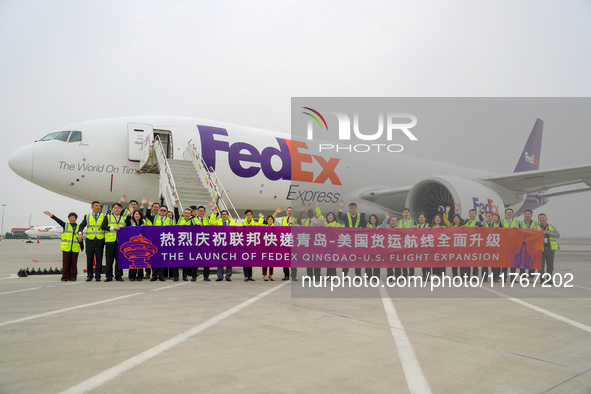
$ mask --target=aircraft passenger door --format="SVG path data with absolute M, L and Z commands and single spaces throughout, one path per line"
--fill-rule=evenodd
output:
M 153 139 L 153 128 L 150 124 L 128 123 L 128 160 L 136 162 L 140 162 L 144 156 L 149 156 L 149 151 L 151 143 Z

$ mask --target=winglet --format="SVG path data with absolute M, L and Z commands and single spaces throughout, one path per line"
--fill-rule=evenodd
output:
M 537 119 L 535 124 L 515 168 L 514 173 L 527 171 L 538 170 L 539 168 L 543 130 L 543 122 L 541 119 Z

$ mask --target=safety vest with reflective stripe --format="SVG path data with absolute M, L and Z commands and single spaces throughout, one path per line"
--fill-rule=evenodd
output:
M 110 229 L 117 226 L 121 227 L 125 227 L 125 219 L 123 216 L 119 216 L 119 220 L 116 219 L 115 215 L 111 214 L 107 216 L 109 230 L 106 231 L 105 238 L 105 242 L 115 242 L 117 239 L 117 230 L 112 230 Z
M 557 239 L 551 236 L 548 236 L 550 243 L 550 247 L 552 251 L 554 251 L 558 250 Z M 549 231 L 553 232 L 556 231 L 555 227 L 549 224 L 547 226 Z M 545 230 L 541 225 L 540 228 L 541 230 Z
M 173 225 L 174 223 L 172 219 L 166 216 L 165 216 L 163 220 L 163 217 L 159 215 L 155 217 L 153 223 L 154 226 L 158 226 Z
M 188 220 L 183 217 L 182 216 L 177 224 L 178 225 L 195 225 L 194 218 L 192 217 L 191 216 Z
M 517 220 L 513 219 L 512 219 L 510 224 L 506 218 L 502 221 L 504 229 L 505 228 L 517 228 L 519 227 L 519 223 Z
M 408 219 L 405 224 L 401 219 L 398 223 L 397 227 L 400 228 L 413 228 L 415 227 L 415 223 L 413 219 Z
M 229 217 L 226 221 L 228 226 L 236 226 L 236 224 L 234 220 L 230 218 Z M 222 226 L 224 226 L 224 220 L 221 218 L 215 222 L 215 225 Z
M 64 225 L 64 230 L 61 237 L 61 250 L 64 252 L 68 252 L 79 253 L 81 248 L 77 238 L 78 228 L 79 230 L 79 225 L 77 224 L 75 229 L 70 223 Z
M 206 216 L 205 215 L 202 219 L 198 216 L 197 215 L 194 219 L 195 224 L 200 225 L 198 224 L 205 225 L 210 225 L 212 220 L 211 220 Z M 211 218 L 215 218 L 215 214 L 211 216 L 213 217 Z
M 256 221 L 253 219 L 252 218 L 250 222 L 245 221 L 247 220 L 245 218 L 240 224 L 240 226 L 256 226 L 262 224 L 258 221 Z
M 315 210 L 316 210 L 316 214 L 318 219 L 325 220 L 326 224 L 326 227 L 341 227 L 341 224 L 339 223 L 335 220 L 331 222 L 327 222 L 329 221 L 323 216 L 319 207 L 316 207 Z M 334 218 L 334 213 L 333 216 Z
M 472 220 L 474 221 L 468 220 L 464 223 L 464 227 L 476 227 L 477 221 L 478 220 Z
M 533 220 L 532 219 L 528 225 L 524 220 L 523 222 L 522 220 L 521 225 L 520 227 L 524 229 L 540 230 L 540 228 L 539 223 Z
M 418 224 L 417 227 L 418 228 L 430 228 L 431 226 L 427 223 L 423 224 L 425 225 Z
M 87 225 L 86 230 L 86 239 L 105 239 L 105 234 L 104 230 L 102 230 L 101 226 L 104 219 L 105 215 L 101 213 L 98 214 L 98 220 L 95 220 L 94 216 L 95 215 L 91 213 L 86 215 L 86 221 Z
M 361 215 L 357 214 L 356 216 L 356 220 L 355 225 L 353 225 L 352 218 L 351 214 L 347 213 L 346 216 L 348 221 L 349 227 L 350 228 L 359 228 Z
M 490 222 L 491 223 L 487 222 L 484 222 L 483 227 L 499 227 L 498 223 Z
M 152 223 L 149 219 L 145 218 L 143 220 L 143 224 L 141 225 L 145 226 L 148 225 L 152 225 Z M 137 221 L 132 220 L 131 222 L 131 226 L 140 226 L 135 222 Z
M 280 219 L 280 225 L 283 226 L 289 226 L 293 223 L 295 223 L 294 220 L 294 218 L 292 217 L 285 216 Z

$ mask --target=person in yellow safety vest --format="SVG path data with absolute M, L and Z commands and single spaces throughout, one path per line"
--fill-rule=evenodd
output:
M 519 227 L 523 229 L 540 230 L 539 223 L 533 220 L 532 219 L 533 215 L 533 211 L 527 208 L 524 212 L 524 220 L 519 223 Z M 535 271 L 535 269 L 529 269 L 527 273 L 528 274 L 528 278 L 530 282 L 536 281 L 532 275 Z M 525 269 L 521 269 L 519 273 L 526 273 Z
M 315 202 L 315 212 L 317 219 L 324 221 L 326 227 L 341 227 L 341 224 L 336 220 L 336 216 L 334 212 L 330 212 L 326 214 L 326 218 L 322 213 L 320 209 L 318 202 Z M 327 276 L 331 277 L 336 276 L 337 272 L 335 267 L 330 267 L 326 269 Z
M 544 231 L 545 236 L 544 241 L 544 249 L 542 255 L 542 268 L 541 272 L 542 276 L 541 281 L 546 281 L 543 277 L 545 273 L 549 274 L 551 279 L 554 272 L 554 262 L 555 252 L 558 248 L 557 239 L 560 235 L 556 227 L 548 223 L 547 215 L 541 212 L 538 216 L 539 226 L 540 230 Z
M 271 280 L 269 281 L 274 281 L 273 276 L 274 267 L 262 267 L 262 271 L 265 282 L 266 281 Z M 265 220 L 261 225 L 272 226 L 274 226 L 275 222 L 275 220 L 273 216 L 272 215 L 268 215 Z M 267 273 L 268 271 L 269 275 L 267 277 Z M 289 272 L 289 267 L 288 269 L 288 274 Z
M 411 217 L 410 209 L 405 207 L 402 211 L 402 219 L 398 221 L 398 228 L 416 228 L 416 223 Z M 403 269 L 397 268 L 395 270 L 395 277 L 401 276 L 401 273 L 404 277 L 414 276 L 415 271 L 414 266 L 410 268 L 401 268 Z
M 101 276 L 103 252 L 105 244 L 105 234 L 101 227 L 105 217 L 105 215 L 101 213 L 102 208 L 100 202 L 94 200 L 91 204 L 92 213 L 86 215 L 79 227 L 78 238 L 82 242 L 84 229 L 86 229 L 86 245 L 87 267 L 87 277 L 86 282 L 92 281 L 93 273 L 96 281 L 101 281 Z
M 248 209 L 244 212 L 245 218 L 240 224 L 240 226 L 257 226 L 263 224 L 264 216 L 262 213 L 259 213 L 259 220 L 257 221 L 253 219 L 253 214 L 252 210 Z M 252 278 L 253 272 L 253 266 L 249 267 L 243 267 L 243 271 L 245 279 L 244 280 L 245 282 L 252 281 L 256 280 Z
M 168 217 L 168 207 L 165 205 L 161 205 L 157 203 L 153 203 L 152 207 L 158 207 L 158 213 L 152 217 L 154 218 L 147 217 L 152 221 L 152 226 L 168 226 L 173 225 L 173 220 Z M 155 280 L 165 281 L 168 276 L 169 271 L 169 267 L 153 267 L 152 270 L 152 277 L 149 281 L 157 281 Z M 154 212 L 153 208 L 152 213 Z
M 308 227 L 310 227 L 314 225 L 314 224 L 313 220 L 315 216 L 314 211 L 312 208 L 307 208 L 306 204 L 302 204 L 299 215 L 298 214 L 297 220 L 297 224 L 301 226 Z M 303 212 L 307 210 L 307 218 L 302 220 Z
M 506 228 L 519 228 L 519 221 L 513 217 L 514 213 L 513 209 L 507 208 L 505 211 L 505 218 L 499 223 L 499 227 Z M 506 281 L 508 277 L 508 270 L 506 267 L 502 268 L 502 272 Z M 510 270 L 511 273 L 515 273 L 517 268 L 513 267 Z
M 183 211 L 183 215 L 180 217 L 178 207 L 179 200 L 177 199 L 174 206 L 175 222 L 176 225 L 195 225 L 194 219 L 191 208 L 185 208 Z M 192 277 L 191 281 L 196 281 L 197 275 L 197 267 L 182 267 L 182 275 L 183 281 L 188 281 L 188 276 L 190 272 Z M 173 275 L 174 281 L 179 281 L 179 267 L 173 267 Z
M 427 224 L 426 217 L 423 213 L 422 214 L 421 212 L 418 216 L 418 222 L 416 226 L 418 228 L 429 228 L 430 226 L 428 222 Z M 423 281 L 429 281 L 432 274 L 432 267 L 422 267 L 422 277 Z
M 141 209 L 137 209 L 133 211 L 131 216 L 127 217 L 125 222 L 126 226 L 149 226 L 153 224 L 148 219 L 143 216 Z M 137 269 L 128 269 L 128 276 L 130 281 L 143 281 L 143 268 Z
M 315 214 L 313 208 L 307 208 L 306 204 L 302 204 L 297 220 L 298 225 L 306 227 L 310 227 L 314 226 Z M 317 267 L 312 268 L 307 266 L 306 270 L 307 276 L 311 278 L 313 277 L 320 278 L 321 272 L 321 268 Z M 307 210 L 307 218 L 302 220 L 303 212 Z
M 126 219 L 132 215 L 134 211 L 138 209 L 138 202 L 135 200 L 130 200 L 130 201 L 127 208 L 124 208 L 122 212 L 122 216 Z M 119 204 L 123 204 L 126 200 L 126 194 L 122 195 L 119 201 Z M 145 204 L 148 200 L 145 196 L 142 201 L 141 205 L 139 209 L 143 209 Z
M 77 281 L 77 264 L 79 253 L 83 248 L 82 242 L 78 240 L 78 230 L 80 226 L 76 222 L 78 217 L 76 213 L 72 212 L 68 215 L 68 224 L 53 215 L 48 211 L 44 211 L 43 213 L 49 216 L 63 228 L 60 247 L 63 255 L 63 264 L 61 281 Z
M 118 258 L 118 251 L 117 232 L 126 225 L 125 218 L 121 215 L 122 211 L 122 207 L 120 203 L 115 203 L 112 208 L 112 213 L 108 213 L 103 221 L 101 228 L 105 231 L 105 235 L 106 273 L 106 282 L 109 282 L 113 280 L 113 264 L 115 261 L 114 273 L 115 271 L 115 280 L 121 282 L 125 280 L 122 277 L 123 273 L 123 269 L 119 269 Z
M 333 212 L 329 212 L 326 216 L 327 217 L 323 216 L 321 210 L 320 210 L 318 202 L 315 203 L 316 206 L 315 209 L 316 217 L 321 220 L 324 220 L 326 224 L 326 227 L 341 227 L 341 224 L 337 222 L 336 217 L 336 216 Z
M 227 210 L 222 210 L 220 214 L 221 217 L 215 221 L 215 225 L 220 226 L 237 226 L 234 220 L 230 218 L 229 214 Z M 223 280 L 224 276 L 224 266 L 217 266 L 217 277 L 216 281 L 218 282 Z M 231 281 L 232 271 L 232 266 L 226 266 L 226 270 L 225 277 L 226 281 Z
M 293 208 L 289 206 L 286 210 L 286 216 L 277 219 L 277 214 L 283 212 L 284 208 L 281 206 L 277 208 L 273 215 L 274 220 L 276 220 L 279 226 L 293 226 L 297 224 L 296 220 L 293 217 Z M 282 280 L 289 280 L 290 276 L 290 267 L 283 267 L 284 276 Z M 291 267 L 291 277 L 292 281 L 297 281 L 297 267 Z
M 376 228 L 374 229 L 380 228 L 380 223 L 377 215 L 375 214 L 371 214 L 368 219 L 366 227 L 369 228 Z
M 273 215 L 273 216 L 277 221 L 278 219 L 278 225 L 283 226 L 294 226 L 297 224 L 297 220 L 293 217 L 293 209 L 292 207 L 288 207 L 285 211 L 287 216 L 277 219 L 277 213 L 278 214 L 283 212 L 284 208 L 282 206 L 278 208 L 277 208 Z
M 380 224 L 378 216 L 375 214 L 371 214 L 368 219 L 366 227 L 376 229 L 380 228 Z M 376 277 L 379 278 L 380 276 L 380 268 L 375 267 L 377 268 L 367 268 L 366 267 L 365 272 L 368 278 Z
M 395 216 L 391 216 L 390 213 L 386 212 L 385 214 L 385 218 L 382 223 L 382 228 L 385 228 L 398 229 L 398 218 Z M 387 270 L 387 277 L 394 277 L 394 268 L 389 267 L 385 270 Z
M 481 227 L 491 228 L 495 228 L 499 227 L 498 223 L 494 222 L 493 218 L 493 214 L 489 211 L 484 213 L 484 221 L 481 222 Z M 498 283 L 500 274 L 500 267 L 494 267 L 490 270 L 492 270 L 492 279 L 494 283 Z M 482 273 L 484 281 L 488 282 L 488 267 L 482 267 Z
M 475 209 L 469 209 L 469 219 L 464 220 L 463 227 L 481 227 L 481 222 L 477 218 L 477 213 Z M 470 267 L 461 267 L 460 272 L 463 279 L 465 274 L 470 278 Z M 478 277 L 479 273 L 478 267 L 472 267 L 472 276 Z M 488 278 L 485 276 L 483 280 L 484 282 L 488 282 Z
M 212 216 L 206 216 L 206 208 L 203 206 L 195 207 L 197 206 L 191 206 L 192 212 L 194 219 L 195 224 L 199 226 L 204 226 L 215 225 L 215 222 L 218 211 L 218 207 L 214 207 L 213 200 L 209 199 L 209 205 L 213 210 Z M 210 281 L 209 277 L 211 268 L 208 266 L 204 266 L 203 269 L 204 277 L 203 281 Z M 198 271 L 195 277 L 199 277 Z
M 339 204 L 338 219 L 343 221 L 345 227 L 352 228 L 366 228 L 367 224 L 365 219 L 365 215 L 366 207 L 363 205 L 361 205 L 362 209 L 362 213 L 358 214 L 357 209 L 357 205 L 354 201 L 348 204 L 349 213 L 344 214 L 345 200 L 340 200 Z M 361 276 L 361 268 L 356 266 L 355 271 L 355 275 L 359 277 Z M 343 268 L 342 272 L 344 276 L 348 276 L 349 268 Z

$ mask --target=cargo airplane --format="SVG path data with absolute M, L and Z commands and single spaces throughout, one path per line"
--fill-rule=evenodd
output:
M 13 171 L 28 181 L 59 194 L 85 202 L 96 200 L 106 203 L 117 202 L 122 194 L 139 201 L 142 197 L 159 198 L 159 174 L 142 171 L 141 162 L 148 141 L 160 140 L 165 154 L 169 159 L 186 159 L 187 147 L 191 147 L 219 177 L 238 212 L 248 209 L 271 212 L 278 206 L 293 206 L 297 212 L 302 205 L 313 206 L 316 202 L 324 210 L 335 211 L 340 199 L 365 205 L 368 212 L 400 212 L 407 206 L 415 216 L 421 211 L 431 217 L 443 206 L 451 206 L 466 218 L 470 209 L 502 213 L 506 207 L 511 207 L 518 214 L 529 208 L 534 209 L 546 203 L 550 197 L 591 190 L 591 165 L 539 171 L 543 121 L 537 119 L 513 173 L 501 174 L 408 157 L 401 154 L 390 154 L 386 160 L 365 160 L 361 166 L 349 162 L 347 154 L 312 151 L 304 141 L 298 141 L 286 134 L 194 118 L 162 117 L 128 117 L 81 122 L 62 127 L 20 148 L 9 156 L 9 165 Z M 551 193 L 552 188 L 578 184 L 583 187 Z

